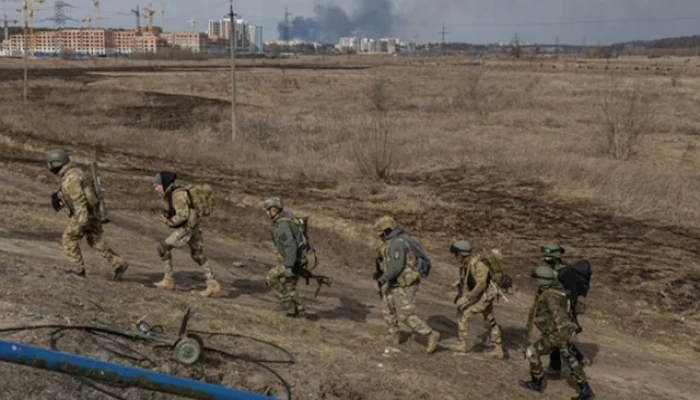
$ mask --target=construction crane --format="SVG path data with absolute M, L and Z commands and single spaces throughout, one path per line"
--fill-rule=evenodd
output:
M 35 49 L 36 39 L 34 29 L 34 15 L 35 11 L 45 11 L 49 10 L 53 11 L 54 7 L 50 6 L 42 7 L 36 7 L 33 3 L 41 4 L 45 3 L 45 0 L 25 0 L 23 6 L 23 10 L 26 3 L 26 10 L 27 14 L 30 33 L 30 39 L 29 48 L 32 53 Z M 19 9 L 16 11 L 25 11 Z
M 136 16 L 136 23 L 135 30 L 138 34 L 139 33 L 141 32 L 140 17 L 141 15 L 140 10 L 138 4 L 136 8 L 137 9 L 132 9 L 131 12 L 132 13 Z
M 9 20 L 6 13 L 4 12 L 3 11 L 4 16 L 3 20 L 4 32 L 4 39 L 7 40 L 9 39 L 9 24 L 15 24 L 20 22 L 17 20 Z
M 160 12 L 161 14 L 161 27 L 163 32 L 165 32 L 165 1 L 163 0 L 161 4 Z
M 155 14 L 155 10 L 152 8 L 152 4 L 153 3 L 149 2 L 149 6 L 142 9 L 148 19 L 148 21 L 149 31 L 150 35 L 154 35 L 153 24 L 153 15 Z
M 100 0 L 92 0 L 95 8 L 95 15 L 94 19 L 96 28 L 99 28 L 101 20 L 108 19 L 106 18 L 101 17 L 100 10 Z M 94 18 L 90 17 L 91 21 L 92 20 Z
M 196 21 L 193 16 L 193 18 L 191 19 L 184 22 L 186 22 L 190 23 L 191 27 L 191 30 L 194 34 L 196 31 Z

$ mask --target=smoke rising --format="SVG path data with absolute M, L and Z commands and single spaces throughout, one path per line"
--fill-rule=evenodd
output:
M 362 37 L 381 37 L 393 34 L 396 27 L 401 24 L 402 20 L 395 11 L 393 0 L 356 0 L 358 8 L 350 15 L 342 8 L 336 5 L 318 5 L 313 8 L 314 17 L 297 17 L 290 21 L 289 32 L 289 38 L 307 41 L 325 42 L 334 43 L 341 37 L 351 36 L 356 29 Z M 283 21 L 278 23 L 278 31 L 280 39 L 284 39 L 286 28 Z

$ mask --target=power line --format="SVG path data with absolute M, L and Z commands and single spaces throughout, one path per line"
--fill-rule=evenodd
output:
M 441 46 L 444 46 L 445 42 L 445 38 L 447 33 L 446 28 L 446 26 L 443 22 L 442 27 L 442 29 L 440 33 L 441 33 Z

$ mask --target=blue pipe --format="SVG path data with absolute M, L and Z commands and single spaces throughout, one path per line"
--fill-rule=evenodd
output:
M 149 390 L 177 395 L 192 399 L 213 400 L 275 400 L 275 398 L 232 389 L 221 386 L 195 381 L 142 369 L 92 359 L 72 354 L 64 353 L 24 344 L 0 340 L 0 360 L 8 362 L 91 379 L 116 384 L 142 388 Z

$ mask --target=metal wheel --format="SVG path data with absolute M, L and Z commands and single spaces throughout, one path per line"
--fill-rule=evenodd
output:
M 185 337 L 177 342 L 175 349 L 175 355 L 179 362 L 186 365 L 191 365 L 195 363 L 199 360 L 201 353 L 202 346 L 201 344 L 201 340 L 196 340 L 199 338 L 189 337 Z

